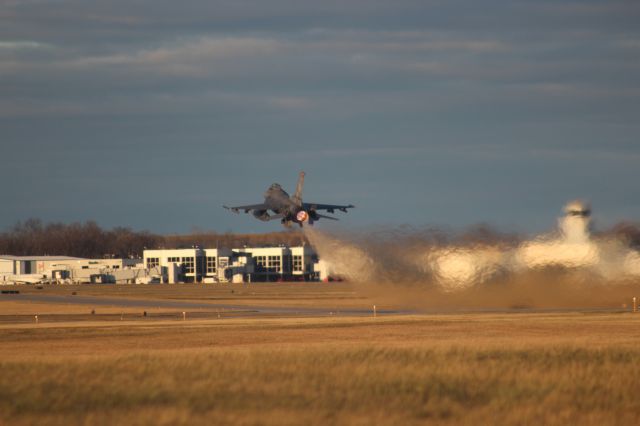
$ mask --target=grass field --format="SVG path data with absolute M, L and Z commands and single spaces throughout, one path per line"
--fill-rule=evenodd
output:
M 173 319 L 157 316 L 142 320 L 111 321 L 99 315 L 77 317 L 69 313 L 69 321 L 30 323 L 4 321 L 0 326 L 0 424 L 172 424 L 532 424 L 609 424 L 634 423 L 640 414 L 640 313 L 572 313 L 483 313 L 366 317 Z M 320 293 L 314 305 L 335 305 L 339 299 L 348 305 L 368 305 L 370 301 L 355 295 L 347 285 L 318 287 L 306 289 L 311 302 L 314 292 Z M 260 288 L 262 300 L 271 298 L 269 289 L 287 299 L 286 286 Z M 96 286 L 89 289 L 111 296 L 107 287 Z M 172 294 L 147 294 L 143 297 L 172 298 Z M 58 305 L 55 311 L 64 315 L 66 306 Z

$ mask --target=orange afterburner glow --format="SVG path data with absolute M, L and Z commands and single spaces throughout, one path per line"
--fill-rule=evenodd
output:
M 305 211 L 302 210 L 297 213 L 296 218 L 299 222 L 304 222 L 308 220 L 308 213 Z

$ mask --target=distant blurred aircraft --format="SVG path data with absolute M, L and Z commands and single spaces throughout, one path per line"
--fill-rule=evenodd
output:
M 243 209 L 245 213 L 253 212 L 253 216 L 262 221 L 268 221 L 280 219 L 282 224 L 289 227 L 294 223 L 298 223 L 302 227 L 305 222 L 311 225 L 320 218 L 324 218 L 334 220 L 338 220 L 337 218 L 317 213 L 320 210 L 324 210 L 329 213 L 333 213 L 338 210 L 346 213 L 348 208 L 354 208 L 354 205 L 339 205 L 312 203 L 305 203 L 302 199 L 302 195 L 305 173 L 300 172 L 295 194 L 291 196 L 277 183 L 273 183 L 264 194 L 265 199 L 264 203 L 231 207 L 223 206 L 224 208 L 229 209 L 236 213 Z M 270 216 L 269 211 L 270 209 L 274 214 Z

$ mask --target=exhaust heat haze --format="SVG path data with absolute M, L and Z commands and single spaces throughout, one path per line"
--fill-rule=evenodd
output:
M 374 232 L 347 232 L 331 234 L 308 228 L 304 229 L 305 234 L 315 248 L 329 275 L 358 283 L 359 288 L 378 292 L 397 301 L 403 293 L 414 306 L 430 306 L 434 303 L 457 304 L 461 306 L 506 306 L 543 307 L 620 305 L 619 301 L 624 300 L 630 287 L 638 287 L 640 282 L 640 253 L 631 247 L 623 238 L 594 236 L 591 231 L 591 208 L 587 202 L 573 201 L 566 205 L 556 231 L 522 241 L 495 234 L 481 235 L 465 240 L 434 231 L 403 228 L 378 230 Z

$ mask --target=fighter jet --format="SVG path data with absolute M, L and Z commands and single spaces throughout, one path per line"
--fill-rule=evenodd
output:
M 303 202 L 302 195 L 305 173 L 300 172 L 295 194 L 291 197 L 277 182 L 271 185 L 264 194 L 264 203 L 232 207 L 222 206 L 238 214 L 241 209 L 246 213 L 253 212 L 253 216 L 258 219 L 263 221 L 280 220 L 284 226 L 289 227 L 296 223 L 301 227 L 306 223 L 310 225 L 321 218 L 335 220 L 339 219 L 318 213 L 319 210 L 324 210 L 329 213 L 333 213 L 338 210 L 346 213 L 348 208 L 354 208 L 354 205 L 335 205 Z M 269 215 L 269 210 L 274 213 Z

